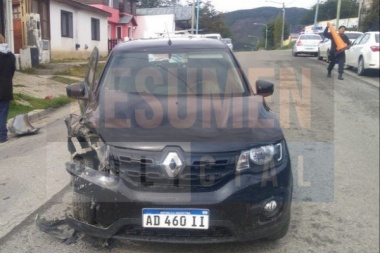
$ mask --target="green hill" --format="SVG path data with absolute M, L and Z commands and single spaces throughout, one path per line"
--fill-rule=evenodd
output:
M 275 20 L 278 15 L 282 15 L 282 9 L 273 7 L 263 7 L 247 10 L 240 10 L 227 13 L 224 14 L 224 20 L 225 24 L 229 27 L 232 33 L 232 38 L 235 50 L 247 50 L 250 46 L 256 42 L 257 38 L 248 37 L 248 35 L 254 36 L 258 36 L 261 41 L 265 39 L 264 35 L 262 31 L 264 26 L 257 25 L 253 25 L 253 23 L 262 23 L 266 24 Z M 285 16 L 285 20 L 291 32 L 295 32 L 299 29 L 300 21 L 309 10 L 302 8 L 286 8 Z

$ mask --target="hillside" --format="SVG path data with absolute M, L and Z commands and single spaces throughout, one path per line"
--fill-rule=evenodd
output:
M 229 27 L 233 35 L 233 41 L 235 50 L 244 50 L 244 46 L 248 46 L 255 42 L 256 42 L 257 38 L 249 38 L 248 35 L 258 36 L 261 42 L 265 38 L 262 32 L 263 26 L 257 25 L 253 25 L 253 23 L 268 23 L 275 20 L 278 15 L 282 15 L 282 9 L 273 7 L 263 7 L 247 10 L 240 10 L 227 13 L 224 14 L 224 20 L 225 24 Z M 307 12 L 309 10 L 302 8 L 286 8 L 285 19 L 286 23 L 289 27 L 291 32 L 296 32 L 298 28 L 300 21 Z

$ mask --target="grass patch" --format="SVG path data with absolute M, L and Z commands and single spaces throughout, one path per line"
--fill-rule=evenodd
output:
M 13 87 L 27 87 L 24 85 L 20 84 L 17 84 L 13 85 Z
M 73 76 L 77 77 L 84 78 L 87 71 L 87 64 L 83 64 L 75 66 L 69 68 L 69 69 L 63 71 L 59 71 L 54 74 L 56 75 L 62 75 Z M 96 73 L 97 73 L 96 79 L 98 79 L 103 69 L 105 64 L 103 63 L 99 63 L 97 69 Z
M 35 74 L 36 73 L 36 69 L 32 68 L 28 68 L 20 70 L 20 72 L 27 74 Z
M 16 93 L 14 95 L 14 100 L 11 102 L 9 111 L 8 118 L 12 118 L 19 114 L 24 114 L 37 109 L 58 108 L 71 102 L 72 100 L 69 98 L 65 96 L 55 97 L 49 100 L 38 98 L 34 98 L 27 95 Z M 18 102 L 16 101 L 22 101 L 22 103 Z
M 64 77 L 58 76 L 54 76 L 49 79 L 52 80 L 63 83 L 68 84 L 76 83 L 80 81 Z
M 280 47 L 279 50 L 281 50 L 292 49 L 295 43 L 295 41 L 293 41 L 288 44 L 288 45 Z

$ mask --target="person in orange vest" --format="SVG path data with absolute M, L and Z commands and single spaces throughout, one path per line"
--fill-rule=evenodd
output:
M 345 50 L 349 48 L 351 44 L 351 43 L 348 37 L 344 34 L 346 30 L 346 26 L 341 25 L 338 30 L 338 34 L 342 39 L 348 46 L 343 50 L 339 51 L 338 52 L 336 43 L 334 40 L 332 36 L 328 31 L 328 25 L 325 29 L 323 35 L 331 40 L 331 45 L 330 49 L 329 58 L 330 62 L 327 69 L 328 71 L 327 77 L 331 77 L 331 72 L 335 65 L 336 64 L 338 64 L 338 74 L 339 72 L 338 79 L 340 80 L 344 80 L 343 77 L 343 72 L 346 58 L 345 55 Z

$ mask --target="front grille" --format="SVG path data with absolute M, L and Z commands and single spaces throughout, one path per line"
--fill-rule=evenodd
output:
M 176 178 L 169 177 L 161 163 L 164 155 L 162 152 L 146 151 L 140 151 L 117 148 L 111 148 L 113 159 L 113 163 L 120 176 L 137 187 L 143 187 L 158 188 L 165 187 L 166 190 L 172 187 L 186 189 L 193 189 L 197 188 L 202 189 L 211 187 L 220 183 L 229 176 L 233 175 L 235 171 L 236 161 L 239 156 L 239 152 L 233 152 L 211 153 L 206 154 L 202 153 L 183 153 L 185 166 Z
M 148 228 L 144 228 L 138 225 L 128 225 L 119 235 L 126 234 L 124 235 L 130 236 L 155 237 L 157 238 L 164 237 L 191 238 L 212 238 L 229 237 L 233 236 L 232 232 L 227 228 L 223 227 L 211 227 L 207 230 L 200 230 L 178 229 L 166 229 Z

